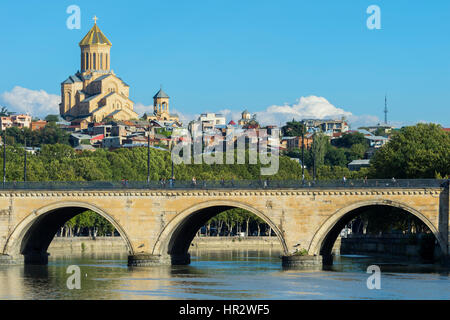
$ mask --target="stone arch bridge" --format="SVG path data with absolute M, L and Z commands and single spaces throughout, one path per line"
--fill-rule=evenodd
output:
M 278 236 L 285 255 L 289 256 L 299 248 L 307 249 L 310 256 L 329 255 L 334 242 L 340 231 L 350 220 L 366 208 L 387 206 L 400 208 L 424 222 L 435 235 L 444 257 L 449 258 L 449 188 L 439 183 L 433 186 L 415 187 L 352 187 L 265 188 L 229 188 L 197 189 L 190 188 L 149 190 L 133 188 L 120 189 L 74 190 L 0 190 L 0 263 L 48 263 L 47 249 L 57 231 L 67 220 L 88 209 L 93 210 L 110 221 L 121 235 L 128 247 L 130 265 L 172 264 L 186 264 L 190 262 L 188 251 L 191 242 L 199 228 L 213 216 L 229 208 L 243 208 L 257 215 L 267 222 Z

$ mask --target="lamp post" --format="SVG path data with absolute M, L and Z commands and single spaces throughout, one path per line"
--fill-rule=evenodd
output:
M 3 186 L 5 189 L 6 179 L 6 126 L 4 131 L 3 146 Z
M 147 162 L 147 183 L 149 186 L 150 182 L 150 124 L 148 127 L 148 144 L 147 149 L 148 153 Z
M 315 131 L 313 134 L 313 140 L 311 150 L 312 150 L 313 158 L 313 180 L 315 183 L 316 177 L 316 152 L 317 146 L 315 146 Z
M 305 130 L 304 123 L 303 121 L 301 122 L 302 126 L 302 150 L 301 148 L 302 154 L 301 166 L 302 168 L 302 184 L 304 184 L 304 132 Z
M 27 141 L 25 137 L 24 146 L 24 152 L 25 150 L 24 157 L 24 182 L 28 181 L 27 180 L 27 151 L 26 149 L 27 145 Z
M 172 145 L 170 149 L 171 151 L 171 158 L 170 156 L 171 162 L 171 177 L 173 181 L 174 178 L 174 163 L 172 158 L 173 142 L 172 140 Z

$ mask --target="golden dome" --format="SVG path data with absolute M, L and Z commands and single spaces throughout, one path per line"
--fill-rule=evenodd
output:
M 101 32 L 96 23 L 95 23 L 93 27 L 91 29 L 81 41 L 79 44 L 81 46 L 85 46 L 97 44 L 102 44 L 111 46 L 112 44 L 111 43 L 102 32 Z

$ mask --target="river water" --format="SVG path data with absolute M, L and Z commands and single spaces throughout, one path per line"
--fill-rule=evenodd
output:
M 412 265 L 405 261 L 389 261 L 385 259 L 362 256 L 336 256 L 332 270 L 308 271 L 285 270 L 281 267 L 280 252 L 276 250 L 243 250 L 202 251 L 196 250 L 191 252 L 191 264 L 187 266 L 163 266 L 132 268 L 127 267 L 127 255 L 122 253 L 109 253 L 58 255 L 50 257 L 48 266 L 0 266 L 0 299 L 445 299 L 450 300 L 450 272 L 434 265 Z M 366 273 L 368 265 L 379 264 L 381 271 L 381 289 L 368 290 L 366 282 L 370 274 Z M 69 265 L 79 265 L 81 272 L 81 289 L 68 290 L 66 282 L 69 276 L 66 272 Z

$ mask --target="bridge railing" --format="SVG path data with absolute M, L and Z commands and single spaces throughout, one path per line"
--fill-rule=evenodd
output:
M 431 188 L 448 187 L 450 180 L 444 179 L 440 180 L 436 179 L 399 179 L 397 180 L 389 179 L 349 180 L 344 181 L 334 180 L 319 180 L 315 181 L 307 180 L 284 180 L 280 181 L 270 180 L 238 180 L 216 181 L 201 181 L 197 180 L 195 183 L 191 181 L 152 181 L 148 182 L 144 181 L 64 181 L 58 182 L 54 181 L 36 182 L 6 182 L 0 185 L 3 190 L 102 190 L 141 189 L 152 190 L 185 189 L 201 189 L 205 190 L 218 189 L 331 189 L 374 188 L 378 189 L 389 188 Z

